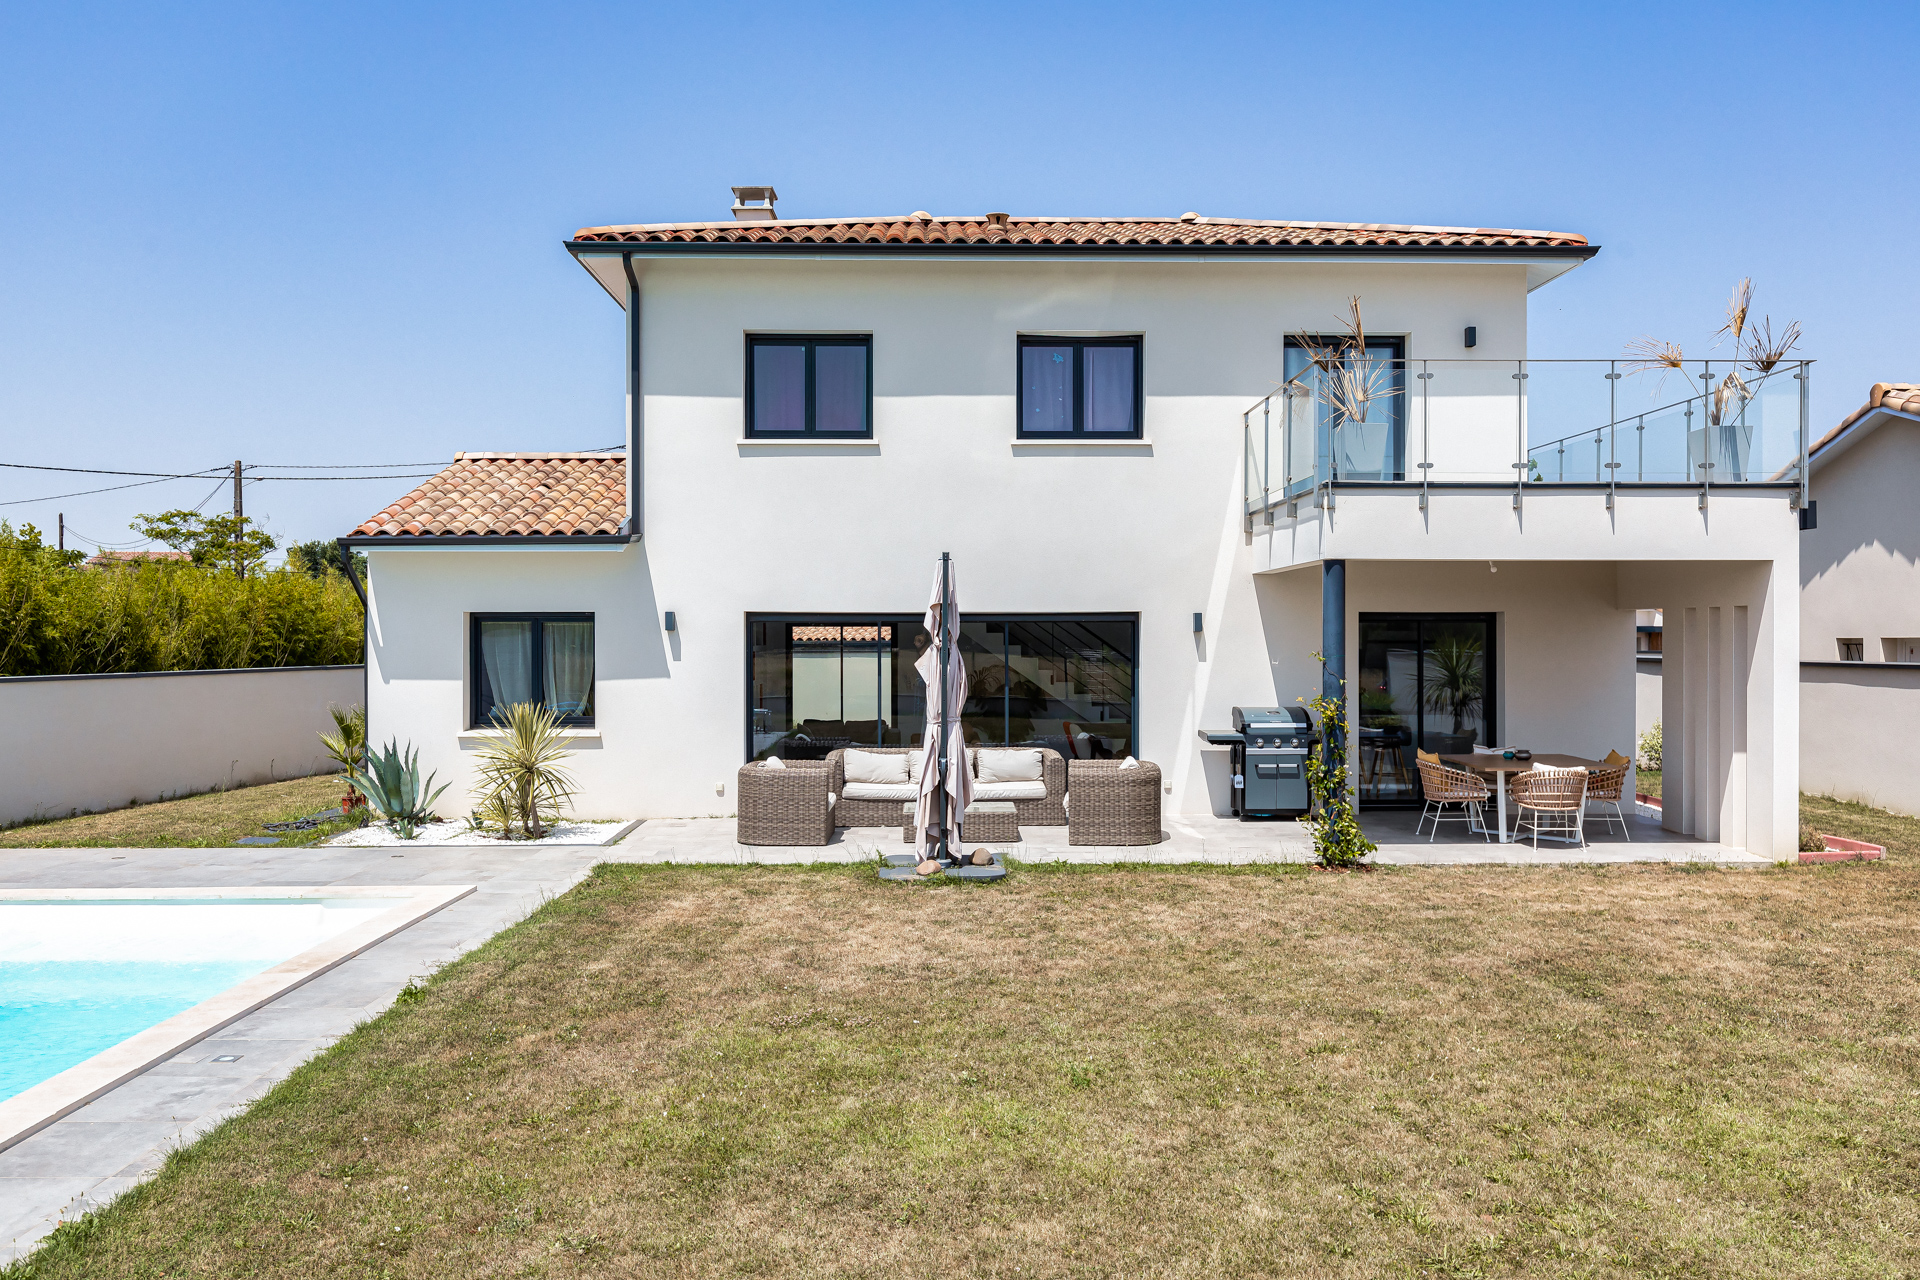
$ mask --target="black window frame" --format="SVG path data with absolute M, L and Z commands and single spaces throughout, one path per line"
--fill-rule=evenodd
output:
M 484 731 L 493 728 L 493 721 L 482 716 L 480 707 L 483 669 L 480 639 L 482 622 L 531 622 L 533 626 L 531 654 L 533 700 L 540 705 L 545 705 L 544 670 L 544 623 L 551 621 L 572 622 L 584 621 L 594 626 L 595 665 L 594 670 L 595 695 L 591 700 L 597 709 L 598 655 L 597 616 L 592 612 L 486 612 L 469 614 L 469 658 L 471 671 L 469 705 L 469 729 Z M 559 724 L 577 727 L 593 727 L 597 721 L 595 716 L 568 715 L 557 718 Z
M 1144 411 L 1144 335 L 1101 337 L 1051 336 L 1043 334 L 1019 334 L 1016 346 L 1016 430 L 1018 439 L 1042 441 L 1082 438 L 1119 441 L 1143 439 L 1145 434 Z M 1088 347 L 1127 347 L 1134 351 L 1133 431 L 1129 433 L 1097 432 L 1085 429 L 1085 390 L 1084 350 Z M 1073 402 L 1072 425 L 1068 431 L 1029 431 L 1024 428 L 1024 351 L 1030 347 L 1063 347 L 1073 348 Z
M 871 334 L 747 333 L 745 337 L 744 378 L 744 438 L 770 440 L 807 438 L 852 441 L 873 439 L 873 387 L 874 365 Z M 799 431 L 761 431 L 755 429 L 755 349 L 761 346 L 799 346 L 805 349 L 804 370 L 805 426 Z M 816 350 L 822 346 L 854 346 L 866 350 L 866 379 L 863 416 L 864 428 L 861 432 L 818 431 L 816 427 L 816 389 L 815 366 Z
M 924 614 L 879 611 L 858 613 L 772 611 L 747 613 L 744 618 L 742 687 L 743 725 L 743 760 L 750 764 L 758 758 L 754 744 L 755 677 L 754 666 L 756 624 L 842 626 L 895 626 L 904 629 L 922 626 Z M 1009 613 L 962 616 L 962 621 L 996 625 L 1066 623 L 1121 623 L 1132 627 L 1131 694 L 1129 702 L 1129 754 L 1137 757 L 1141 749 L 1141 638 L 1143 634 L 1142 614 L 1137 611 L 1083 611 L 1058 613 Z M 1010 690 L 1002 694 L 1003 724 L 1011 723 Z

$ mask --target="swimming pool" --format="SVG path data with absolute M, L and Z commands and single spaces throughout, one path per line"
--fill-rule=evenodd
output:
M 393 899 L 296 899 L 41 901 L 0 902 L 0 1100 L 4 1100 L 324 940 L 374 918 L 396 904 Z

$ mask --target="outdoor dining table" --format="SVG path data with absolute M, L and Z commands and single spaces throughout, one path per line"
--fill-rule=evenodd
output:
M 1476 752 L 1467 754 L 1441 755 L 1441 760 L 1451 765 L 1478 773 L 1493 773 L 1496 777 L 1496 785 L 1499 843 L 1512 843 L 1514 838 L 1508 827 L 1507 802 L 1507 776 L 1528 771 L 1540 764 L 1563 768 L 1579 767 L 1591 771 L 1600 767 L 1600 762 L 1562 754 L 1535 754 L 1528 760 L 1510 759 L 1501 754 Z

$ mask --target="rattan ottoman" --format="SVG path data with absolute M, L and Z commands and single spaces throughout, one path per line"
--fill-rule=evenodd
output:
M 1120 762 L 1108 760 L 1068 761 L 1068 845 L 1126 846 L 1159 844 L 1161 837 L 1161 771 L 1157 765 L 1143 761 L 1133 768 L 1120 768 Z
M 966 842 L 1019 843 L 1021 836 L 1015 804 L 1010 801 L 979 801 L 967 806 L 962 821 L 962 836 Z M 909 843 L 914 841 L 915 802 L 907 802 L 903 807 L 903 841 Z
M 769 769 L 758 763 L 741 766 L 736 779 L 737 842 L 744 845 L 815 846 L 830 844 L 835 826 L 829 796 L 829 771 L 824 761 L 789 762 L 784 769 Z

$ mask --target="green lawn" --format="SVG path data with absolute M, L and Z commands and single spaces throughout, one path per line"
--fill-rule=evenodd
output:
M 141 848 L 230 846 L 241 836 L 262 836 L 261 824 L 296 819 L 337 806 L 348 788 L 342 775 L 323 775 L 205 794 L 115 810 L 0 829 L 0 848 L 126 847 Z M 283 843 L 304 845 L 357 824 L 358 819 L 334 822 L 314 831 L 288 833 Z
M 64 1229 L 11 1277 L 914 1277 L 1482 1276 L 1893 1277 L 1920 1271 L 1920 1057 L 1913 1051 L 1920 864 L 1884 863 L 1731 871 L 1702 867 L 1413 869 L 1344 876 L 1284 869 L 1024 869 L 999 886 L 879 884 L 867 868 L 602 868 L 582 886 L 448 968 L 106 1209 Z

